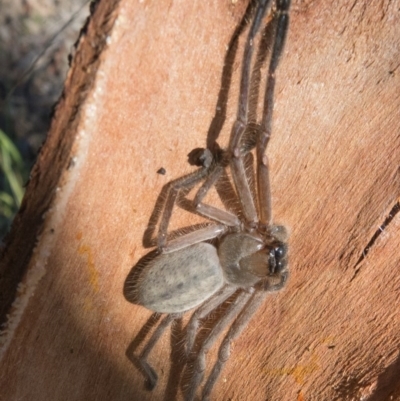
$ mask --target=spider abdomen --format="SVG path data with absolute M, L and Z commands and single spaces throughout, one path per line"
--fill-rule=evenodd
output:
M 186 311 L 199 305 L 219 290 L 224 285 L 224 279 L 216 248 L 209 243 L 198 243 L 183 249 L 166 254 L 160 254 L 151 261 L 141 275 L 137 297 L 140 304 L 153 311 L 163 313 L 177 313 Z

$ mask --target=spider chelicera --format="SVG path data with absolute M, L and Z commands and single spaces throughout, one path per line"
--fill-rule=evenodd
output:
M 230 342 L 239 336 L 268 294 L 284 287 L 288 277 L 287 252 L 287 232 L 284 226 L 272 224 L 270 185 L 268 161 L 265 151 L 270 138 L 274 96 L 275 74 L 283 49 L 288 28 L 290 0 L 259 0 L 256 4 L 244 49 L 237 118 L 232 128 L 229 146 L 225 151 L 212 152 L 208 149 L 202 150 L 198 156 L 200 167 L 197 171 L 170 183 L 160 222 L 157 241 L 158 253 L 144 268 L 137 283 L 128 286 L 135 294 L 127 297 L 155 312 L 167 314 L 163 319 L 145 346 L 139 357 L 139 362 L 152 389 L 157 384 L 157 374 L 147 361 L 150 353 L 166 328 L 188 310 L 195 309 L 187 326 L 185 345 L 186 356 L 192 352 L 200 322 L 235 293 L 235 297 L 205 339 L 195 357 L 192 377 L 185 395 L 187 401 L 193 400 L 203 379 L 206 366 L 206 354 L 225 328 L 231 325 L 219 349 L 218 358 L 209 375 L 203 388 L 202 399 L 207 400 L 222 369 L 230 354 Z M 254 43 L 266 14 L 268 18 L 266 45 L 271 51 L 261 120 L 256 125 L 254 140 L 245 140 L 249 125 L 249 112 L 252 62 Z M 170 240 L 167 236 L 169 222 L 180 192 L 186 192 L 200 184 L 192 202 L 193 211 L 215 222 L 199 229 Z M 221 178 L 224 171 L 229 168 L 241 209 L 240 215 L 204 203 L 203 200 L 208 192 Z M 247 173 L 245 159 L 255 147 L 256 181 L 255 196 Z

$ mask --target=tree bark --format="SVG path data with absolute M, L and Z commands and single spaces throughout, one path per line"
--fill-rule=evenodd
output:
M 182 388 L 177 383 L 180 376 L 186 385 L 181 342 L 184 331 L 178 323 L 162 338 L 148 359 L 159 375 L 158 385 L 151 393 L 145 389 L 143 375 L 132 362 L 131 351 L 138 355 L 145 335 L 156 326 L 151 312 L 126 300 L 123 287 L 132 268 L 151 250 L 143 233 L 154 231 L 148 221 L 159 212 L 157 200 L 163 187 L 170 181 L 196 169 L 187 163 L 187 155 L 193 148 L 204 147 L 218 134 L 218 144 L 226 146 L 236 113 L 243 34 L 236 54 L 227 52 L 233 34 L 246 11 L 248 1 L 182 2 L 139 2 L 121 1 L 99 1 L 79 40 L 63 95 L 56 109 L 49 135 L 33 170 L 22 207 L 12 227 L 0 264 L 3 332 L 0 359 L 0 400 L 182 400 Z M 400 400 L 400 274 L 400 172 L 400 74 L 400 20 L 398 3 L 389 1 L 357 2 L 342 0 L 293 3 L 287 44 L 277 75 L 272 138 L 267 151 L 270 163 L 274 221 L 290 227 L 290 278 L 285 290 L 270 296 L 232 347 L 232 353 L 213 392 L 212 400 Z M 170 229 L 192 226 L 204 220 L 175 207 Z M 221 203 L 215 191 L 206 200 L 213 204 Z M 210 364 L 216 357 L 216 347 L 206 356 Z M 161 167 L 166 173 L 156 174 Z

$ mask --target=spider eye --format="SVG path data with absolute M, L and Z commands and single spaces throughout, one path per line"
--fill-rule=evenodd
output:
M 285 245 L 280 245 L 274 248 L 274 255 L 277 260 L 279 260 L 283 258 L 286 254 L 287 250 Z
M 281 271 L 285 268 L 286 264 L 285 257 L 287 253 L 287 246 L 284 244 L 280 243 L 280 244 L 269 250 L 269 274 L 273 275 Z

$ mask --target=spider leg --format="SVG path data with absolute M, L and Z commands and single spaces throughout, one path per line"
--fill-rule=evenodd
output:
M 254 39 L 260 27 L 264 14 L 271 6 L 271 0 L 259 0 L 255 14 L 246 42 L 244 52 L 241 75 L 238 114 L 236 121 L 233 126 L 231 136 L 229 147 L 229 151 L 231 156 L 231 167 L 233 179 L 241 202 L 244 215 L 246 219 L 251 225 L 255 225 L 258 221 L 257 213 L 249 184 L 247 179 L 240 146 L 242 137 L 248 124 L 249 101 L 251 81 L 251 65 L 253 50 Z
M 148 356 L 160 338 L 163 333 L 172 322 L 173 321 L 181 317 L 182 313 L 177 314 L 169 314 L 164 317 L 153 334 L 150 338 L 140 355 L 138 360 L 145 374 L 150 390 L 154 389 L 158 381 L 158 377 L 155 371 L 149 364 L 147 361 Z
M 193 401 L 197 389 L 203 378 L 206 365 L 206 354 L 218 338 L 219 334 L 226 328 L 229 323 L 245 306 L 254 293 L 254 288 L 250 288 L 249 290 L 241 292 L 229 307 L 225 313 L 216 324 L 203 344 L 196 358 L 194 365 L 194 370 L 187 394 L 186 393 L 185 401 Z
M 248 324 L 252 317 L 264 301 L 268 291 L 256 291 L 250 300 L 244 305 L 242 305 L 242 310 L 229 330 L 220 347 L 218 355 L 218 359 L 211 372 L 203 389 L 202 397 L 202 401 L 206 401 L 208 400 L 213 387 L 230 355 L 230 343 L 240 335 L 243 330 Z
M 194 244 L 215 238 L 223 234 L 227 229 L 225 225 L 218 224 L 220 225 L 211 225 L 183 235 L 179 237 L 169 241 L 162 249 L 162 253 L 167 254 L 178 250 L 183 249 Z
M 169 189 L 167 193 L 167 197 L 164 206 L 164 208 L 159 227 L 158 234 L 158 247 L 161 251 L 164 248 L 167 240 L 167 232 L 169 223 L 172 213 L 173 208 L 176 202 L 177 197 L 180 190 L 186 188 L 190 189 L 207 176 L 209 173 L 210 167 L 203 167 L 194 172 L 176 180 L 171 182 L 169 185 Z
M 189 355 L 192 350 L 199 325 L 199 321 L 206 316 L 213 310 L 220 305 L 238 289 L 236 287 L 227 285 L 219 292 L 210 298 L 199 307 L 193 314 L 187 326 L 186 343 L 185 351 L 187 356 Z
M 289 22 L 289 14 L 290 0 L 277 0 L 276 5 L 277 9 L 274 13 L 272 24 L 276 25 L 274 42 L 268 72 L 264 102 L 263 113 L 257 145 L 257 183 L 259 200 L 260 218 L 261 223 L 266 226 L 270 225 L 272 221 L 270 184 L 268 158 L 265 153 L 271 134 L 272 119 L 274 102 L 275 72 L 280 60 L 284 48 Z
M 201 202 L 210 189 L 220 177 L 223 171 L 223 167 L 215 164 L 200 169 L 193 173 L 172 182 L 170 184 L 158 233 L 158 248 L 164 253 L 170 253 L 188 246 L 214 238 L 226 231 L 226 226 L 240 226 L 240 219 L 235 215 L 229 212 Z M 217 225 L 212 225 L 181 236 L 167 242 L 167 231 L 173 208 L 176 202 L 180 190 L 185 189 L 190 189 L 203 179 L 206 179 L 197 192 L 193 201 L 193 205 L 196 212 L 205 217 L 221 223 Z
M 214 186 L 217 181 L 221 176 L 224 170 L 224 169 L 220 164 L 211 172 L 203 184 L 199 189 L 194 198 L 193 203 L 195 208 L 197 212 L 204 216 L 217 221 L 228 226 L 239 226 L 240 222 L 239 218 L 235 215 L 231 213 L 213 206 L 205 204 L 202 201 L 212 186 Z
M 280 290 L 285 286 L 287 281 L 289 277 L 289 271 L 285 271 L 280 274 L 280 281 L 277 283 L 272 284 L 269 286 L 267 291 L 270 292 L 275 292 Z

